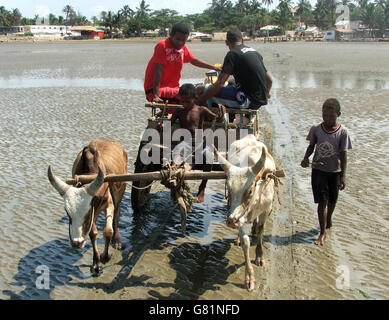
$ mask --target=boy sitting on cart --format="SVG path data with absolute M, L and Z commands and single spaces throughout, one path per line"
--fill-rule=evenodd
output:
M 181 86 L 179 91 L 180 101 L 184 108 L 176 109 L 171 118 L 171 124 L 172 128 L 177 119 L 179 120 L 181 128 L 189 131 L 191 138 L 191 145 L 187 145 L 189 141 L 182 141 L 173 151 L 173 164 L 179 166 L 190 157 L 192 161 L 192 157 L 198 151 L 196 150 L 204 148 L 204 144 L 202 142 L 196 146 L 195 137 L 196 129 L 203 129 L 203 125 L 204 121 L 213 121 L 218 116 L 206 107 L 196 105 L 195 101 L 197 97 L 196 92 L 196 87 L 192 84 L 185 84 Z M 197 202 L 200 203 L 204 201 L 204 197 L 207 180 L 202 180 L 201 184 L 200 184 L 197 196 Z M 208 172 L 212 170 L 212 164 L 204 164 L 203 172 Z M 189 161 L 190 170 L 196 165 L 190 161 Z M 189 154 L 189 157 L 182 158 L 182 154 L 186 155 Z M 220 115 L 219 120 L 224 115 Z

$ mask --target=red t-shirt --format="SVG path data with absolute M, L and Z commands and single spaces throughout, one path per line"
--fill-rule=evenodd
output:
M 151 59 L 148 64 L 145 75 L 144 87 L 145 91 L 152 89 L 153 87 L 155 63 L 162 64 L 163 66 L 162 79 L 161 77 L 160 87 L 166 87 L 179 88 L 179 81 L 181 77 L 181 71 L 184 63 L 188 63 L 192 61 L 194 57 L 190 52 L 185 45 L 179 50 L 175 49 L 172 44 L 169 38 L 159 41 L 154 49 L 154 53 Z

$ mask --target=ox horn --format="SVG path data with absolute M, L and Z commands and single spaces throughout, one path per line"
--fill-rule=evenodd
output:
M 94 196 L 98 190 L 102 185 L 104 182 L 104 174 L 99 165 L 98 168 L 98 174 L 94 181 L 84 187 L 88 194 L 92 196 Z
M 221 166 L 226 173 L 232 166 L 232 164 L 224 157 L 221 154 L 216 148 L 215 146 L 214 148 L 217 155 L 218 155 L 218 159 Z
M 52 171 L 51 166 L 49 166 L 48 169 L 48 178 L 53 187 L 57 190 L 62 197 L 65 195 L 68 190 L 69 190 L 70 186 L 68 185 L 60 179 L 55 176 L 54 175 Z
M 263 146 L 262 149 L 261 157 L 256 164 L 251 167 L 252 170 L 255 176 L 257 175 L 264 166 L 266 159 L 266 150 Z

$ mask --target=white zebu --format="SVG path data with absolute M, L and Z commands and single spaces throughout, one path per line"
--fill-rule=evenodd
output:
M 256 250 L 256 255 L 255 264 L 265 266 L 265 260 L 263 256 L 263 247 L 262 242 L 264 226 L 267 216 L 271 213 L 275 190 L 275 176 L 276 166 L 272 156 L 268 153 L 267 148 L 263 143 L 256 140 L 254 135 L 249 134 L 245 137 L 232 143 L 228 155 L 229 162 L 219 154 L 219 161 L 227 175 L 227 185 L 229 193 L 229 197 L 230 213 L 228 217 L 227 226 L 239 229 L 239 239 L 242 246 L 245 258 L 246 267 L 245 276 L 245 285 L 248 290 L 252 290 L 256 287 L 254 272 L 249 255 L 250 241 L 249 234 L 251 229 L 249 223 L 255 222 L 255 229 L 258 239 Z

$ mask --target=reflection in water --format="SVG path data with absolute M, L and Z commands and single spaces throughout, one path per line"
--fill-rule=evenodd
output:
M 137 91 L 144 91 L 143 80 L 132 78 L 128 79 L 124 78 L 45 78 L 23 77 L 10 77 L 8 78 L 0 78 L 0 89 L 36 88 L 68 88 L 72 87 L 83 88 L 110 89 L 127 89 Z M 193 78 L 185 78 L 180 81 L 181 84 L 186 83 L 202 83 L 203 79 Z
M 351 73 L 345 74 L 332 71 L 322 72 L 311 72 L 297 71 L 293 69 L 286 73 L 277 73 L 273 74 L 273 89 L 287 89 L 291 88 L 304 89 L 314 89 L 318 88 L 335 89 L 371 90 L 385 89 L 385 90 L 389 89 L 389 81 L 385 79 L 377 79 L 371 78 L 371 75 L 365 74 L 359 74 Z

